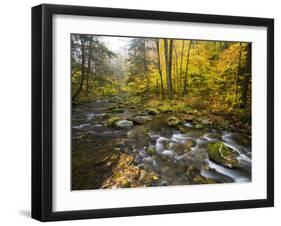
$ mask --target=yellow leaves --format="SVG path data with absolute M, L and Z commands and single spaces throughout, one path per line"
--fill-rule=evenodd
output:
M 109 178 L 102 184 L 102 188 L 119 188 L 140 187 L 150 185 L 152 181 L 158 180 L 159 178 L 158 176 L 150 172 L 143 170 L 136 166 L 132 164 L 133 158 L 134 157 L 123 153 L 119 156 L 119 159 L 116 165 L 114 166 L 113 171 L 113 175 Z
M 158 180 L 160 178 L 158 176 L 154 175 L 152 177 L 153 180 Z
M 224 73 L 231 68 L 232 65 L 237 63 L 239 55 L 240 48 L 240 44 L 238 43 L 235 44 L 231 45 L 230 47 L 225 49 L 220 55 L 220 59 L 218 65 L 217 64 L 218 73 L 222 75 Z M 236 66 L 238 65 L 234 65 Z

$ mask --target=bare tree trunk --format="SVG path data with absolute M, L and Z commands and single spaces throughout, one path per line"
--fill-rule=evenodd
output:
M 170 77 L 171 71 L 169 56 L 168 41 L 167 39 L 164 39 L 164 44 L 165 56 L 166 72 L 167 87 L 168 93 L 168 98 L 171 99 L 172 99 L 172 91 L 171 76 Z
M 177 71 L 179 71 L 178 62 L 178 55 L 177 50 L 175 45 L 173 45 L 174 50 L 175 54 L 174 67 L 174 94 L 176 94 L 176 92 L 179 88 L 178 78 L 179 76 L 178 77 L 179 72 Z M 176 86 L 177 84 L 177 88 Z M 179 97 L 179 94 L 178 95 Z
M 184 85 L 183 94 L 181 95 L 185 96 L 187 93 L 188 79 L 187 81 L 188 75 L 189 62 L 190 52 L 191 46 L 193 41 L 191 39 L 188 47 L 188 52 L 187 56 L 186 67 L 184 81 Z
M 174 50 L 175 54 L 174 67 L 174 83 L 173 90 L 174 94 L 176 94 L 176 90 L 178 89 L 178 84 L 177 84 L 178 80 L 178 56 L 177 51 L 175 45 L 173 45 Z M 175 86 L 177 85 L 177 87 Z
M 251 76 L 252 70 L 252 64 L 251 66 L 252 60 L 252 44 L 250 43 L 248 43 L 247 52 L 247 62 L 246 66 L 247 68 L 247 72 L 245 73 L 242 88 L 242 96 L 241 94 L 242 107 L 245 108 L 247 107 L 248 92 L 249 88 L 249 84 Z
M 82 57 L 81 68 L 81 78 L 79 86 L 77 90 L 73 96 L 72 99 L 73 102 L 78 95 L 79 95 L 82 90 L 83 85 L 84 81 L 85 67 L 84 68 L 85 60 L 85 42 L 84 37 L 81 37 L 81 53 Z
M 179 81 L 178 94 L 178 98 L 180 98 L 181 88 L 182 90 L 181 86 L 182 88 L 182 80 L 183 64 L 183 58 L 184 48 L 185 40 L 182 40 L 182 49 L 181 53 L 180 66 L 180 77 Z
M 170 40 L 169 53 L 169 71 L 170 69 L 169 74 L 171 86 L 171 100 L 173 97 L 173 91 L 172 86 L 173 88 L 172 79 L 172 71 L 173 57 L 172 58 L 173 54 L 173 40 Z
M 164 89 L 163 80 L 162 71 L 161 67 L 160 54 L 159 39 L 155 39 L 155 41 L 157 49 L 157 55 L 158 57 L 157 64 L 159 72 L 161 86 L 162 98 L 163 99 L 165 99 Z

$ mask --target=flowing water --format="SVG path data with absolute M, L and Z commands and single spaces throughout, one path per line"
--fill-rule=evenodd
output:
M 107 119 L 113 116 L 117 116 L 123 119 L 130 119 L 139 113 L 133 108 L 124 107 L 124 112 L 120 113 L 111 113 L 108 109 L 116 104 L 116 100 L 112 98 L 100 100 L 83 105 L 73 106 L 72 115 L 72 149 L 73 155 L 88 159 L 90 163 L 88 166 L 79 165 L 80 169 L 73 171 L 73 180 L 72 182 L 77 189 L 82 189 L 99 188 L 104 180 L 111 176 L 114 164 L 109 164 L 103 159 L 113 159 L 116 147 L 116 143 L 121 142 L 117 152 L 124 152 L 134 157 L 134 164 L 142 169 L 154 172 L 159 175 L 159 179 L 155 182 L 155 186 L 160 185 L 172 185 L 200 183 L 200 177 L 206 183 L 251 182 L 251 146 L 250 139 L 240 134 L 235 133 L 206 126 L 197 130 L 191 122 L 183 124 L 185 131 L 181 132 L 174 128 L 165 125 L 165 121 L 172 113 L 161 113 L 154 116 L 151 116 L 152 120 L 140 125 L 135 125 L 130 128 L 120 129 L 107 126 Z M 209 159 L 207 151 L 207 145 L 218 141 L 222 141 L 227 146 L 234 150 L 238 153 L 239 166 L 234 169 L 227 168 Z M 155 153 L 151 155 L 146 152 L 148 147 L 154 149 Z

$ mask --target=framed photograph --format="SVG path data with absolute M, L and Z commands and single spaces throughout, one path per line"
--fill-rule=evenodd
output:
M 152 11 L 43 4 L 32 8 L 32 217 L 41 221 L 47 221 L 173 213 L 184 212 L 266 207 L 274 206 L 274 19 Z

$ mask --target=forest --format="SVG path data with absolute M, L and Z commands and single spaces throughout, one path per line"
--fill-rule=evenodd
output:
M 203 40 L 187 40 L 163 38 L 101 36 L 86 34 L 71 34 L 72 127 L 72 190 L 107 188 L 151 187 L 155 186 L 246 182 L 251 180 L 251 130 L 252 44 L 244 42 Z

